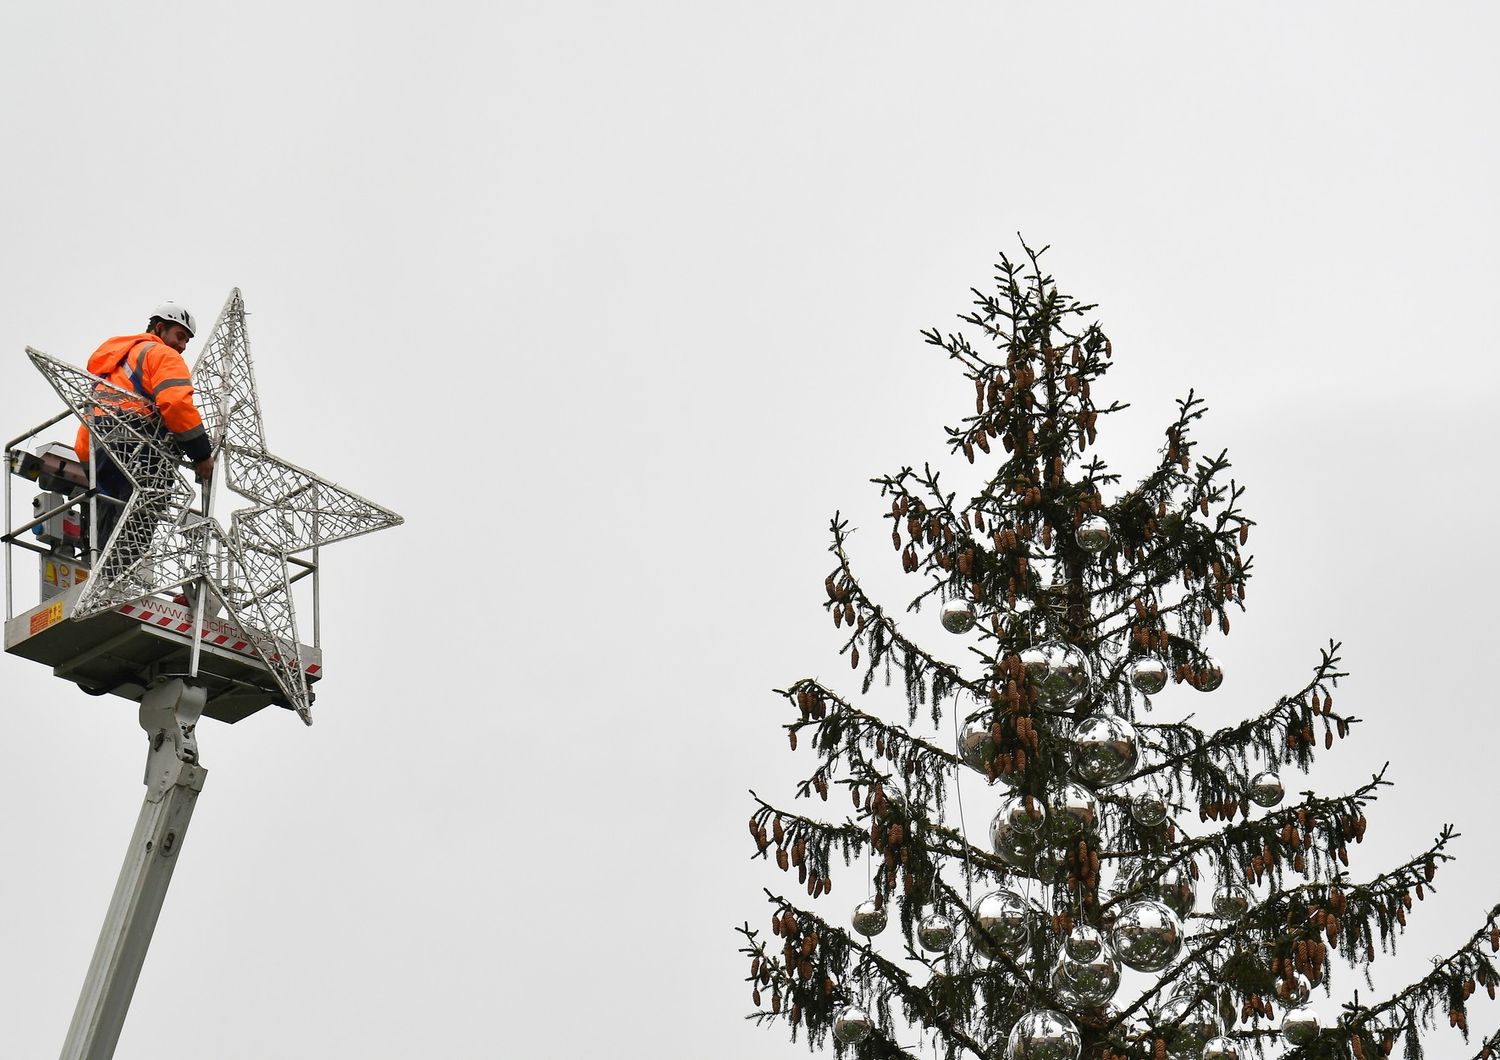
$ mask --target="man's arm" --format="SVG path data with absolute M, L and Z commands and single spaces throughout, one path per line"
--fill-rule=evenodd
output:
M 186 457 L 193 463 L 198 479 L 206 479 L 212 472 L 214 465 L 211 442 L 206 433 L 201 416 L 194 403 L 194 390 L 189 369 L 181 355 L 164 344 L 156 344 L 147 354 L 141 373 L 144 384 L 164 423 L 173 434 Z

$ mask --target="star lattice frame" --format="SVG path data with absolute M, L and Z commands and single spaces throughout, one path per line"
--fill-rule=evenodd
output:
M 216 461 L 215 477 L 252 504 L 232 511 L 228 531 L 211 516 L 211 495 L 199 513 L 174 442 L 154 418 L 128 412 L 140 399 L 80 369 L 28 347 L 27 355 L 79 420 L 90 425 L 94 445 L 114 460 L 135 488 L 108 540 L 101 543 L 96 561 L 73 612 L 78 619 L 172 590 L 207 590 L 249 637 L 290 705 L 311 724 L 311 697 L 298 655 L 299 638 L 289 570 L 292 557 L 338 541 L 402 524 L 400 515 L 271 453 L 266 445 L 241 292 L 231 292 L 192 370 L 197 400 Z M 204 591 L 194 591 L 195 628 L 201 628 Z

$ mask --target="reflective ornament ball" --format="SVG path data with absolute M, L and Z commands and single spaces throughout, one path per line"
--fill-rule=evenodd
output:
M 1190 997 L 1174 997 L 1163 1008 L 1159 1016 L 1162 1023 L 1175 1023 L 1167 1041 L 1169 1056 L 1176 1060 L 1199 1060 L 1208 1042 L 1220 1034 L 1219 1020 L 1212 1004 L 1206 1000 L 1195 1001 Z
M 1279 980 L 1276 987 L 1276 996 L 1289 1008 L 1305 1005 L 1309 999 L 1311 991 L 1309 979 L 1299 973 L 1294 975 L 1289 984 L 1286 980 Z
M 1060 957 L 1054 964 L 1048 978 L 1048 984 L 1055 999 L 1062 1009 L 1071 1012 L 1080 1012 L 1087 1007 L 1073 990 L 1072 984 L 1064 970 Z
M 1136 971 L 1153 972 L 1162 970 L 1179 955 L 1183 942 L 1183 929 L 1180 921 L 1173 911 L 1161 902 L 1146 900 L 1133 903 L 1124 909 L 1116 919 L 1112 933 L 1115 952 L 1124 964 Z
M 1081 1053 L 1082 1041 L 1080 1033 L 1072 1020 L 1060 1012 L 1045 1009 L 1028 1012 L 1013 1027 L 1007 1040 L 1005 1060 L 1077 1060 Z
M 1251 780 L 1246 793 L 1250 801 L 1263 808 L 1275 807 L 1282 802 L 1286 792 L 1279 776 L 1275 771 L 1267 770 L 1255 775 Z
M 1128 673 L 1131 686 L 1137 691 L 1147 695 L 1154 695 L 1162 691 L 1166 686 L 1169 674 L 1165 662 L 1153 656 L 1140 656 L 1129 664 Z
M 1234 883 L 1219 884 L 1212 895 L 1212 912 L 1215 917 L 1236 921 L 1247 913 L 1251 904 L 1251 895 L 1246 888 Z
M 1221 665 L 1211 657 L 1205 656 L 1194 669 L 1190 681 L 1193 687 L 1200 691 L 1210 692 L 1215 690 L 1221 686 L 1223 679 L 1223 671 Z
M 869 938 L 879 934 L 886 928 L 888 919 L 886 910 L 873 899 L 865 899 L 854 908 L 851 918 L 851 924 L 855 931 Z
M 1117 899 L 1126 904 L 1139 900 L 1162 903 L 1180 918 L 1186 918 L 1195 910 L 1197 883 L 1192 874 L 1192 863 L 1164 866 L 1153 860 L 1136 860 L 1120 869 L 1108 891 L 1112 899 Z
M 950 949 L 956 937 L 955 925 L 949 917 L 940 913 L 933 912 L 922 918 L 917 929 L 917 939 L 921 947 L 928 952 L 943 953 Z
M 1299 1007 L 1286 1011 L 1281 1024 L 1281 1032 L 1288 1042 L 1297 1046 L 1311 1044 L 1318 1037 L 1320 1030 L 1320 1023 L 1317 1015 L 1311 1008 Z
M 1047 672 L 1037 683 L 1040 695 L 1039 704 L 1043 709 L 1055 712 L 1071 710 L 1083 699 L 1089 689 L 1090 675 L 1087 661 L 1081 651 L 1069 645 L 1054 644 L 1042 649 L 1047 659 Z
M 1078 924 L 1069 932 L 1064 941 L 1063 951 L 1067 959 L 1078 962 L 1087 962 L 1095 960 L 1105 949 L 1105 940 L 1102 932 L 1086 924 Z
M 994 747 L 988 725 L 983 719 L 965 722 L 958 739 L 958 754 L 965 764 L 982 773 L 986 773 L 986 767 L 993 757 Z
M 834 1020 L 833 1027 L 833 1034 L 843 1044 L 858 1044 L 867 1038 L 873 1030 L 873 1023 L 867 1012 L 858 1006 L 850 1005 L 839 1011 Z
M 1030 647 L 1021 652 L 1019 658 L 1027 677 L 1037 684 L 1047 677 L 1050 666 L 1050 660 L 1048 652 L 1040 647 Z
M 1045 824 L 1047 817 L 1043 804 L 1037 799 L 1019 794 L 1013 794 L 1002 800 L 996 818 L 1003 817 L 1013 831 L 1023 836 L 1033 836 L 1039 833 Z
M 994 852 L 1010 865 L 1024 871 L 1030 871 L 1035 855 L 1041 844 L 1038 836 L 1016 831 L 1003 807 L 991 821 L 990 838 Z
M 1134 727 L 1123 718 L 1108 714 L 1091 715 L 1078 725 L 1073 738 L 1075 771 L 1085 783 L 1093 785 L 1106 785 L 1120 781 L 1134 770 L 1138 759 L 1137 737 Z
M 1066 945 L 1059 956 L 1058 967 L 1069 990 L 1083 1008 L 1094 1008 L 1106 1004 L 1113 998 L 1119 987 L 1121 971 L 1119 960 L 1107 946 L 1101 945 L 1093 958 L 1086 960 L 1076 960 L 1070 957 Z
M 1187 917 L 1194 911 L 1196 897 L 1196 883 L 1188 866 L 1176 865 L 1162 871 L 1147 892 L 1164 904 L 1180 917 Z
M 1113 540 L 1112 530 L 1108 522 L 1100 517 L 1094 516 L 1085 520 L 1077 529 L 1075 539 L 1080 548 L 1092 554 L 1097 554 L 1109 546 Z
M 905 819 L 909 818 L 909 805 L 906 797 L 902 790 L 892 781 L 888 779 L 881 783 L 881 791 L 884 802 L 884 812 L 880 815 L 883 820 Z
M 1069 782 L 1053 795 L 1049 813 L 1055 832 L 1060 836 L 1066 838 L 1080 831 L 1093 831 L 1098 821 L 1098 804 L 1092 792 L 1081 784 Z
M 1205 1044 L 1200 1060 L 1241 1060 L 1241 1053 L 1232 1040 L 1225 1037 L 1219 1036 L 1211 1039 Z
M 1025 946 L 1028 938 L 1029 920 L 1029 909 L 1024 899 L 1013 891 L 1002 889 L 984 895 L 974 908 L 974 921 L 969 928 L 969 939 L 977 953 L 992 958 L 1000 951 L 1013 954 Z
M 945 604 L 941 613 L 941 621 L 944 628 L 950 633 L 959 634 L 967 633 L 974 627 L 976 620 L 975 612 L 972 604 L 966 601 L 954 600 Z
M 1133 820 L 1142 827 L 1157 827 L 1164 823 L 1169 813 L 1169 808 L 1165 798 L 1160 790 L 1153 785 L 1132 797 L 1130 804 L 1130 813 Z

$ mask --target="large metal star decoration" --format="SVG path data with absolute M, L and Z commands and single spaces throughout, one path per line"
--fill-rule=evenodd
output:
M 298 635 L 289 568 L 299 553 L 316 551 L 326 544 L 401 524 L 399 515 L 270 453 L 266 445 L 240 290 L 232 290 L 193 369 L 196 398 L 216 459 L 215 477 L 201 510 L 194 508 L 195 489 L 187 482 L 176 446 L 155 418 L 126 412 L 140 403 L 137 396 L 102 382 L 98 377 L 28 347 L 28 356 L 76 416 L 90 426 L 94 445 L 107 454 L 131 480 L 135 488 L 75 604 L 73 618 L 82 618 L 158 594 L 184 590 L 194 598 L 196 626 L 201 626 L 207 592 L 217 599 L 234 623 L 245 630 L 288 702 L 311 725 L 311 698 L 298 653 Z M 252 504 L 232 512 L 227 530 L 211 516 L 213 495 L 219 481 Z

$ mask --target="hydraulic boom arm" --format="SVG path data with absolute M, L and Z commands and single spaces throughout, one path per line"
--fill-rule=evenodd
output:
M 176 677 L 154 685 L 143 696 L 138 716 L 150 742 L 145 777 L 146 795 L 61 1055 L 61 1060 L 111 1060 L 124 1021 L 206 772 L 198 762 L 195 728 L 205 704 L 206 690 Z

